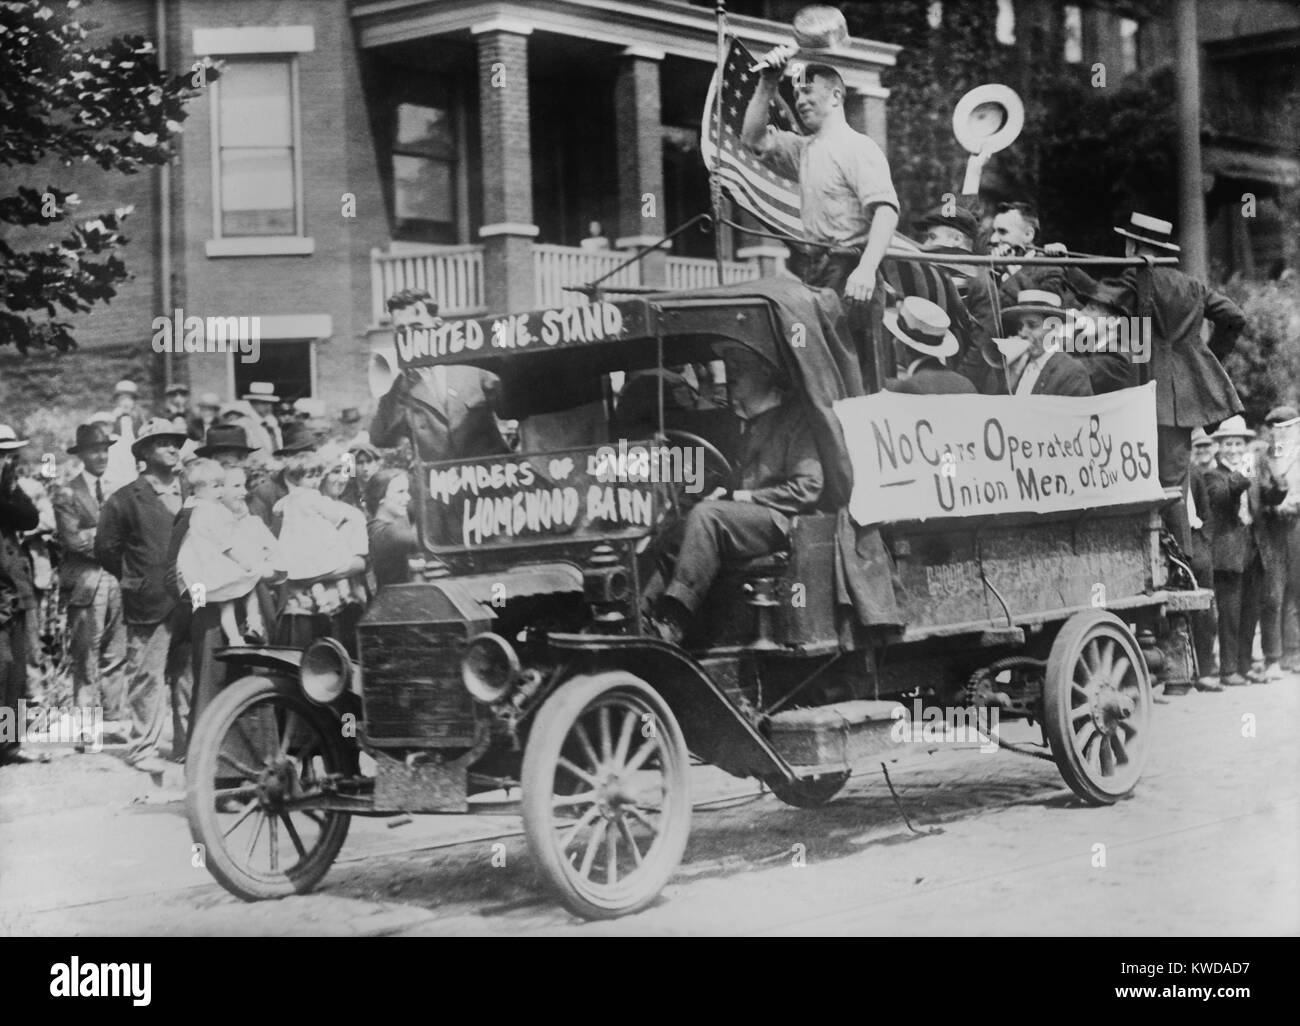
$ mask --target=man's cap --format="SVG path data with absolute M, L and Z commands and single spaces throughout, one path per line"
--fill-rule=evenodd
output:
M 883 324 L 897 339 L 913 350 L 926 356 L 944 360 L 956 353 L 959 347 L 958 341 L 951 329 L 951 321 L 946 312 L 936 304 L 920 297 L 908 296 L 896 307 L 887 308 L 884 312 Z
M 915 231 L 922 232 L 933 226 L 945 226 L 953 228 L 965 235 L 974 242 L 978 234 L 978 221 L 971 211 L 959 205 L 949 214 L 944 212 L 944 205 L 940 204 L 913 221 Z
M 106 446 L 110 445 L 116 440 L 116 436 L 107 431 L 100 423 L 90 422 L 77 426 L 74 443 L 66 449 L 67 453 L 71 455 L 76 455 L 86 449 Z
M 382 460 L 382 455 L 378 449 L 373 445 L 367 442 L 351 445 L 347 451 L 356 457 L 364 454 L 369 458 L 377 462 Z
M 138 387 L 134 382 L 128 379 L 122 379 L 114 386 L 114 395 L 127 394 L 134 396 L 138 395 Z
M 190 389 L 188 385 L 179 382 L 175 382 L 168 385 L 165 390 L 165 395 L 183 394 L 190 395 Z
M 1175 252 L 1180 252 L 1180 247 L 1172 242 L 1173 223 L 1138 212 L 1132 212 L 1128 228 L 1114 227 L 1116 233 L 1143 243 Z
M 218 395 L 212 392 L 206 392 L 201 394 L 197 402 L 198 407 L 207 407 L 220 409 L 221 401 Z
M 175 442 L 178 448 L 182 447 L 188 436 L 183 432 L 177 430 L 169 420 L 162 418 L 152 418 L 142 427 L 138 436 L 131 445 L 131 452 L 138 458 L 143 447 L 148 443 L 161 439 L 169 439 Z
M 301 452 L 315 451 L 316 447 L 316 440 L 308 425 L 302 422 L 291 422 L 284 426 L 282 433 L 283 443 L 281 448 L 275 450 L 273 454 L 278 457 Z
M 0 424 L 0 451 L 12 451 L 23 447 L 29 444 L 29 440 L 19 438 L 12 427 L 8 425 Z
M 201 457 L 211 457 L 218 451 L 236 451 L 246 454 L 256 450 L 248 444 L 246 430 L 241 425 L 215 423 L 207 429 L 202 447 L 196 449 L 196 454 Z
M 274 384 L 267 382 L 251 382 L 247 393 L 242 396 L 241 400 L 274 403 L 280 401 L 280 397 L 276 394 Z
M 1206 432 L 1203 427 L 1197 427 L 1193 429 L 1191 437 L 1191 444 L 1193 447 L 1204 444 L 1205 445 L 1213 444 L 1214 440 Z
M 1121 282 L 1109 280 L 1101 280 L 1091 291 L 1078 293 L 1079 306 L 1088 305 L 1098 306 L 1117 314 L 1127 314 L 1128 310 L 1127 302 L 1132 290 Z
M 1299 418 L 1300 414 L 1294 406 L 1288 405 L 1281 405 L 1270 410 L 1265 419 L 1265 423 L 1271 426 L 1287 422 Z

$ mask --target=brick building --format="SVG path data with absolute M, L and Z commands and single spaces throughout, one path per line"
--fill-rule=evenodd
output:
M 71 168 L 50 176 L 77 189 L 87 212 L 133 203 L 125 258 L 135 277 L 111 304 L 75 321 L 81 348 L 74 361 L 98 388 L 155 360 L 151 385 L 175 378 L 224 397 L 240 394 L 251 380 L 272 381 L 283 395 L 322 397 L 331 407 L 371 405 L 365 372 L 371 346 L 386 341 L 384 297 L 404 285 L 426 285 L 452 314 L 584 302 L 561 286 L 589 281 L 709 205 L 708 180 L 699 153 L 700 116 L 717 49 L 712 10 L 672 0 L 638 2 L 458 0 L 101 0 L 90 12 L 106 36 L 135 31 L 158 41 L 169 69 L 189 68 L 204 55 L 224 62 L 224 73 L 191 104 L 176 165 L 127 178 Z M 262 357 L 254 364 L 220 353 L 152 355 L 152 318 L 178 311 L 186 317 L 260 317 Z M 892 64 L 897 47 L 854 39 L 838 62 L 850 87 L 849 118 L 883 144 L 885 117 L 880 71 Z M 685 286 L 717 282 L 710 237 L 690 232 L 669 253 L 622 272 L 621 283 Z M 728 280 L 757 276 L 761 263 L 783 255 L 755 239 L 729 237 Z M 758 53 L 789 38 L 788 24 L 739 14 L 730 26 Z M 595 220 L 609 248 L 583 242 Z M 31 368 L 61 363 L 40 355 Z M 51 370 L 48 385 L 69 380 Z

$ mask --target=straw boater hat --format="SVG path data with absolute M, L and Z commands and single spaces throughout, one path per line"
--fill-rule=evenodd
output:
M 254 401 L 268 403 L 275 403 L 280 401 L 280 397 L 275 392 L 275 386 L 268 382 L 250 382 L 249 391 L 240 398 L 245 401 Z
M 13 428 L 8 425 L 0 424 L 0 452 L 7 452 L 16 450 L 29 444 L 28 439 L 19 439 Z
M 922 355 L 944 360 L 956 353 L 959 348 L 958 340 L 952 331 L 950 319 L 943 309 L 933 302 L 914 296 L 907 296 L 897 307 L 885 309 L 882 323 L 898 340 Z
M 1255 432 L 1247 428 L 1244 418 L 1241 414 L 1226 419 L 1210 437 L 1217 440 L 1222 438 L 1233 437 L 1248 439 L 1255 437 Z
M 1028 315 L 1037 314 L 1044 316 L 1064 316 L 1065 311 L 1061 296 L 1045 290 L 1031 289 L 1020 291 L 1017 295 L 1017 303 L 1002 310 L 1002 318 L 1005 329 L 1018 331 L 1021 318 Z
M 1119 227 L 1113 229 L 1119 234 L 1145 244 L 1180 253 L 1180 247 L 1172 242 L 1173 223 L 1137 212 L 1132 212 L 1128 229 Z
M 147 443 L 160 439 L 171 438 L 179 449 L 183 446 L 188 437 L 185 432 L 176 430 L 171 421 L 161 418 L 153 418 L 142 427 L 139 435 L 131 445 L 131 452 L 139 460 L 142 447 Z

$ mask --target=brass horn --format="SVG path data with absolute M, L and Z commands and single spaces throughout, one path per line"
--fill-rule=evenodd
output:
M 381 398 L 389 392 L 399 372 L 396 347 L 388 346 L 372 350 L 367 370 L 367 380 L 371 396 L 376 399 Z

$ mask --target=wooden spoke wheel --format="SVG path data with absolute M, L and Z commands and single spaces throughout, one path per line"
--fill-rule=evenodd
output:
M 1048 662 L 1044 690 L 1044 726 L 1057 764 L 1069 787 L 1089 804 L 1109 805 L 1133 792 L 1148 757 L 1153 717 L 1153 700 L 1148 669 L 1137 643 L 1126 624 L 1110 612 L 1095 610 L 1077 614 L 1068 620 L 1053 643 Z
M 327 873 L 347 837 L 351 814 L 323 808 L 322 782 L 331 774 L 348 773 L 349 753 L 338 728 L 328 713 L 310 703 L 292 680 L 250 675 L 234 682 L 221 691 L 198 720 L 187 758 L 187 811 L 193 840 L 201 845 L 206 866 L 221 885 L 240 898 L 251 901 L 311 891 Z
M 609 672 L 570 679 L 543 703 L 526 743 L 522 776 L 522 814 L 528 842 L 552 888 L 571 912 L 588 919 L 612 918 L 644 909 L 656 898 L 680 863 L 690 828 L 689 757 L 681 730 L 670 708 L 647 683 L 626 672 Z
M 849 771 L 845 771 L 787 782 L 778 778 L 771 778 L 765 781 L 774 795 L 787 805 L 799 808 L 814 808 L 824 805 L 837 795 L 847 782 L 850 776 Z

